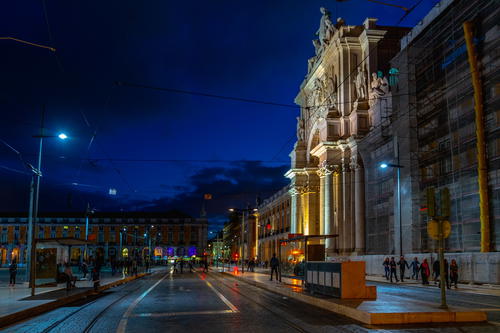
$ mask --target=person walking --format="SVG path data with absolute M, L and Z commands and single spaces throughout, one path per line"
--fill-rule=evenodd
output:
M 72 270 L 69 264 L 67 263 L 66 262 L 64 272 L 66 279 L 66 290 L 70 290 L 72 287 L 76 287 L 76 278 L 73 274 Z
M 250 259 L 249 263 L 249 267 L 248 267 L 250 272 L 254 272 L 255 266 L 255 261 L 254 259 Z
M 9 286 L 15 286 L 16 282 L 17 268 L 17 264 L 16 259 L 13 259 L 10 265 L 9 266 Z
M 394 258 L 395 257 L 391 257 L 391 259 L 389 263 L 390 271 L 390 282 L 393 283 L 393 275 L 395 279 L 397 281 L 395 282 L 399 282 L 396 271 L 397 265 Z
M 447 259 L 444 259 L 444 273 L 445 281 L 447 289 L 450 289 L 449 276 L 449 265 Z M 439 278 L 438 283 L 438 287 L 440 287 L 440 283 L 441 281 Z
M 435 260 L 437 261 L 434 261 L 432 268 L 433 271 L 434 283 L 436 285 L 440 275 L 440 267 L 439 260 Z
M 182 259 L 180 259 L 180 273 L 183 274 L 184 260 Z
M 93 283 L 94 291 L 98 291 L 100 283 L 100 274 L 98 269 L 96 268 L 98 267 L 94 267 L 91 274 Z
M 208 259 L 206 259 L 205 261 L 204 259 L 203 271 L 204 273 L 208 273 L 209 269 L 208 268 Z
M 420 264 L 417 257 L 416 256 L 410 265 L 410 268 L 412 268 L 412 274 L 411 278 L 417 280 L 418 280 L 419 271 L 420 267 Z
M 136 260 L 134 259 L 132 262 L 132 274 L 136 277 L 138 273 L 138 264 Z
M 451 285 L 455 284 L 455 289 L 457 288 L 458 278 L 458 267 L 457 263 L 455 259 L 452 259 L 451 262 L 449 270 L 450 270 L 450 275 Z
M 83 279 L 86 279 L 86 277 L 88 273 L 88 266 L 86 262 L 84 261 L 83 260 L 81 267 L 81 268 L 83 275 Z
M 276 280 L 280 279 L 279 278 L 278 273 L 279 266 L 279 262 L 278 258 L 277 258 L 275 253 L 274 253 L 270 261 L 271 270 L 271 274 L 270 281 L 274 280 L 273 279 L 273 273 L 276 272 Z
M 401 256 L 399 262 L 397 263 L 400 269 L 400 276 L 401 282 L 404 282 L 404 277 L 406 268 L 409 268 L 409 266 L 407 262 L 404 257 L 405 256 Z
M 384 270 L 385 276 L 386 279 L 389 280 L 390 270 L 390 262 L 389 257 L 386 257 L 383 263 Z
M 422 279 L 422 283 L 423 285 L 427 285 L 429 284 L 428 279 L 430 275 L 430 268 L 426 258 L 424 258 L 422 263 L 420 267 Z

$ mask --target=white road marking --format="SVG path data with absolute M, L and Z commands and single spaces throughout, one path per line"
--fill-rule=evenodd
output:
M 230 308 L 232 312 L 239 312 L 239 310 L 223 295 L 217 290 L 216 290 L 210 282 L 202 279 L 207 285 L 207 286 L 211 288 L 221 300 Z M 199 273 L 197 273 L 198 275 L 199 277 Z M 200 278 L 201 280 L 201 277 Z
M 234 311 L 232 310 L 214 310 L 212 311 L 201 311 L 185 312 L 181 312 L 159 313 L 144 313 L 134 314 L 133 317 L 171 317 L 175 316 L 196 315 L 204 315 L 219 314 L 223 314 L 234 313 Z
M 116 332 L 119 333 L 125 333 L 128 320 L 137 304 L 145 297 L 158 285 L 169 275 L 166 275 L 158 281 L 156 283 L 134 300 L 125 313 L 121 319 L 117 328 Z
M 213 285 L 209 282 L 205 280 L 205 282 L 217 295 L 231 310 L 233 312 L 239 312 L 237 308 L 223 295 L 213 287 Z

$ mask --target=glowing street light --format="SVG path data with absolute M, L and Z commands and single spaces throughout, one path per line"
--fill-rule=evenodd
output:
M 380 168 L 384 169 L 388 167 L 388 164 L 386 163 L 381 163 L 380 166 Z
M 58 138 L 62 140 L 64 140 L 68 139 L 68 136 L 64 133 L 60 133 L 59 135 L 58 133 Z

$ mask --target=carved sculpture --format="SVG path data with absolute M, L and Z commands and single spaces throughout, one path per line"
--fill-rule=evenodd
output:
M 310 106 L 315 108 L 321 106 L 322 101 L 323 103 L 323 99 L 324 93 L 323 95 L 324 90 L 323 83 L 320 79 L 316 78 L 313 83 L 312 100 L 313 104 Z
M 376 102 L 377 99 L 383 96 L 389 92 L 389 85 L 386 77 L 382 78 L 378 77 L 376 73 L 372 73 L 372 80 L 370 85 L 371 89 L 369 99 L 370 97 L 370 106 L 373 106 Z
M 308 59 L 308 75 L 313 68 L 315 63 L 320 57 L 326 45 L 328 45 L 336 29 L 330 18 L 330 12 L 322 6 L 319 11 L 323 14 L 320 20 L 320 25 L 316 33 L 318 39 L 311 40 L 313 44 L 315 51 L 315 56 Z
M 326 8 L 322 7 L 321 6 L 320 11 L 323 15 L 320 21 L 320 25 L 318 30 L 315 35 L 318 35 L 321 46 L 328 45 L 329 42 L 334 33 L 335 28 L 330 18 L 330 13 Z
M 297 137 L 298 141 L 304 141 L 305 137 L 305 123 L 303 118 L 299 117 L 297 117 Z
M 361 68 L 363 67 L 358 67 L 358 72 L 356 78 L 355 77 L 355 82 L 357 97 L 358 100 L 364 100 L 367 98 L 366 89 L 366 78 L 365 71 Z
M 324 86 L 326 91 L 325 96 L 326 94 L 326 103 L 328 107 L 328 108 L 332 108 L 336 105 L 337 101 L 337 87 L 336 76 L 332 74 L 324 77 Z

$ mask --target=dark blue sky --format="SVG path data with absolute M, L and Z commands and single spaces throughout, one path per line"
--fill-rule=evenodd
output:
M 72 1 L 12 1 L 2 4 L 0 20 L 0 37 L 10 36 L 56 47 L 56 53 L 0 39 L 0 109 L 1 113 L 0 138 L 21 152 L 25 160 L 35 164 L 38 141 L 30 136 L 37 134 L 42 105 L 46 106 L 46 127 L 50 135 L 62 130 L 72 137 L 64 143 L 54 139 L 47 140 L 44 150 L 40 211 L 84 210 L 87 200 L 98 210 L 163 210 L 177 208 L 194 215 L 200 211 L 202 193 L 213 193 L 213 199 L 208 206 L 209 218 L 220 219 L 227 207 L 254 203 L 256 194 L 266 197 L 286 184 L 283 174 L 288 169 L 288 155 L 294 143 L 296 108 L 254 104 L 115 85 L 119 81 L 287 104 L 291 104 L 306 73 L 307 59 L 313 55 L 312 41 L 321 16 L 319 6 L 330 8 L 333 17 L 342 16 L 348 24 L 361 24 L 366 17 L 378 17 L 381 25 L 396 24 L 403 13 L 400 9 L 383 6 L 363 0 L 345 2 L 304 0 L 272 1 Z M 15 154 L 0 143 L 0 211 L 27 211 L 29 177 Z M 412 26 L 420 20 L 436 1 L 425 0 L 400 25 Z M 419 0 L 391 1 L 410 7 Z M 110 188 L 117 189 L 117 196 L 107 195 Z

